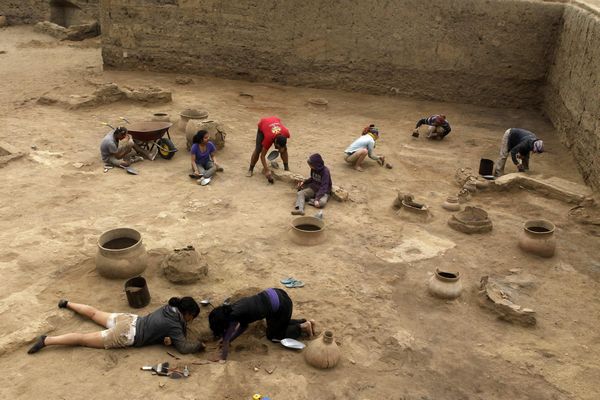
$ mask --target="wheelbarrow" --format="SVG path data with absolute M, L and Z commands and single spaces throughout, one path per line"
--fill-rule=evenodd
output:
M 150 122 L 138 122 L 127 125 L 128 132 L 137 144 L 141 147 L 150 152 L 156 147 L 160 156 L 164 159 L 171 159 L 178 150 L 170 138 L 169 129 L 172 125 L 170 122 L 156 121 Z M 166 139 L 164 136 L 166 132 Z

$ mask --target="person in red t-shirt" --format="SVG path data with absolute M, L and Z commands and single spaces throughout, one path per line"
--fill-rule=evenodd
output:
M 288 129 L 282 124 L 280 119 L 276 117 L 263 118 L 259 121 L 256 139 L 256 145 L 251 157 L 250 166 L 246 176 L 251 177 L 253 174 L 253 170 L 259 158 L 263 166 L 265 175 L 270 184 L 274 183 L 271 172 L 266 159 L 266 155 L 270 147 L 274 145 L 275 149 L 279 151 L 286 171 L 289 171 L 287 147 L 287 140 L 290 136 Z

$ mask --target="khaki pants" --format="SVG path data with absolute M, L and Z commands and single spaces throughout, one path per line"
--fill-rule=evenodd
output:
M 107 325 L 107 329 L 101 332 L 105 349 L 129 347 L 133 345 L 136 332 L 136 324 L 138 316 L 133 314 L 116 313 L 109 316 Z
M 495 164 L 494 173 L 495 176 L 500 176 L 504 174 L 504 170 L 507 159 L 509 155 L 508 142 L 510 134 L 510 129 L 507 129 L 504 134 L 502 140 L 500 148 L 500 152 L 499 157 Z

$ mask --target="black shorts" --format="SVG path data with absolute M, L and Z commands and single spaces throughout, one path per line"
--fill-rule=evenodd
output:
M 255 151 L 260 154 L 261 153 L 263 148 L 262 143 L 264 139 L 264 133 L 259 129 L 258 128 L 257 133 L 256 140 Z

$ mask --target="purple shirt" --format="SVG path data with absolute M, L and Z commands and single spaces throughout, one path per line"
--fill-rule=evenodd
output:
M 217 150 L 215 146 L 210 140 L 206 146 L 206 151 L 204 152 L 201 151 L 199 144 L 196 143 L 192 145 L 191 150 L 190 149 L 191 154 L 195 154 L 195 160 L 196 164 L 205 165 L 211 158 L 211 154 Z

